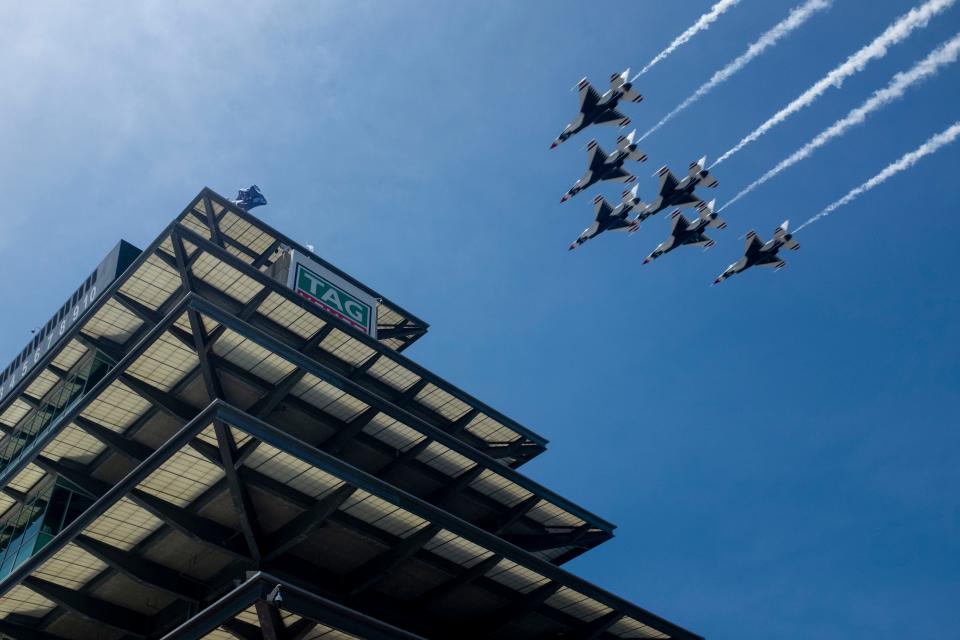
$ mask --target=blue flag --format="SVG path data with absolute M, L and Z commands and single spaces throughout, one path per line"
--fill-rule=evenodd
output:
M 256 185 L 253 185 L 248 188 L 239 190 L 237 198 L 233 202 L 235 205 L 244 210 L 249 210 L 255 207 L 267 204 L 267 200 Z

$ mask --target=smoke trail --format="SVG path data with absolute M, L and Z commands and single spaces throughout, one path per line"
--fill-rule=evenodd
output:
M 712 6 L 708 13 L 704 14 L 690 27 L 673 40 L 670 45 L 656 56 L 629 81 L 632 82 L 645 73 L 656 64 L 664 59 L 679 47 L 687 42 L 695 35 L 699 32 L 705 30 L 722 15 L 725 11 L 739 3 L 740 0 L 721 0 Z
M 770 118 L 715 161 L 711 167 L 718 165 L 795 113 L 810 105 L 832 86 L 839 88 L 846 79 L 864 69 L 870 61 L 884 57 L 889 47 L 897 44 L 911 35 L 914 30 L 926 27 L 932 17 L 952 6 L 956 0 L 929 0 L 922 5 L 901 16 L 874 40 L 849 57 L 846 61 L 832 70 L 797 98 Z
M 874 92 L 865 102 L 816 136 L 809 142 L 742 190 L 722 207 L 721 211 L 791 166 L 810 156 L 815 150 L 842 135 L 850 128 L 865 121 L 868 115 L 899 98 L 913 85 L 937 73 L 942 67 L 955 61 L 960 51 L 960 33 L 939 47 L 908 71 L 897 73 L 884 88 Z
M 797 228 L 796 232 L 826 216 L 838 208 L 849 203 L 867 191 L 877 186 L 896 174 L 911 167 L 924 157 L 937 151 L 942 147 L 951 143 L 960 135 L 960 120 L 942 132 L 931 137 L 926 142 L 916 149 L 903 155 L 900 159 L 889 165 L 874 177 L 852 190 L 846 195 L 828 206 Z
M 760 38 L 750 45 L 746 51 L 712 76 L 710 80 L 663 118 L 642 136 L 638 141 L 643 140 L 662 126 L 680 112 L 701 98 L 714 88 L 742 69 L 751 61 L 801 25 L 815 13 L 830 6 L 830 0 L 807 0 L 801 6 L 795 7 L 785 19 L 763 34 Z

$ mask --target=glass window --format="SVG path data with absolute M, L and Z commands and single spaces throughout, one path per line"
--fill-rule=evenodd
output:
M 63 527 L 63 519 L 66 512 L 71 492 L 63 487 L 57 486 L 54 490 L 51 498 L 48 511 L 44 521 L 43 531 L 51 535 L 55 535 L 61 531 Z

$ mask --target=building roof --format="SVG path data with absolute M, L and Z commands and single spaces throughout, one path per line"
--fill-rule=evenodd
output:
M 15 398 L 3 405 L 0 420 L 9 430 L 0 447 L 11 453 L 0 462 L 0 509 L 22 502 L 45 476 L 56 473 L 96 502 L 0 582 L 0 632 L 13 637 L 85 637 L 83 629 L 112 629 L 100 638 L 158 637 L 214 606 L 246 571 L 261 569 L 334 604 L 429 637 L 536 637 L 550 633 L 602 638 L 690 638 L 694 635 L 561 569 L 558 565 L 612 537 L 613 525 L 520 474 L 513 468 L 544 448 L 542 439 L 399 354 L 401 334 L 373 340 L 307 302 L 263 273 L 285 239 L 207 189 L 90 307 Z M 76 374 L 94 351 L 109 363 L 97 377 Z M 249 603 L 220 622 L 242 626 Z

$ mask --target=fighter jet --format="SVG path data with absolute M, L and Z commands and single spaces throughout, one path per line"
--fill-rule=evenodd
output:
M 664 165 L 657 173 L 660 179 L 659 193 L 655 201 L 647 208 L 651 216 L 670 207 L 692 206 L 702 202 L 701 198 L 694 193 L 695 188 L 701 184 L 711 188 L 717 187 L 719 183 L 704 167 L 706 162 L 706 156 L 689 165 L 688 176 L 681 180 L 677 180 L 673 173 Z
M 588 167 L 585 173 L 561 199 L 561 203 L 566 201 L 581 191 L 599 182 L 605 181 L 634 182 L 637 178 L 622 168 L 624 163 L 628 159 L 644 163 L 648 157 L 633 142 L 636 131 L 632 131 L 628 136 L 620 136 L 617 140 L 617 150 L 608 155 L 594 139 L 587 144 L 588 154 Z
M 622 191 L 622 200 L 623 204 L 629 206 L 632 211 L 637 213 L 637 223 L 642 222 L 652 214 L 647 213 L 648 205 L 641 200 L 638 196 L 638 185 L 634 183 L 634 186 L 628 190 Z
M 800 246 L 788 232 L 788 220 L 782 223 L 774 232 L 774 237 L 768 242 L 762 241 L 753 230 L 749 231 L 746 236 L 744 254 L 738 261 L 730 265 L 721 275 L 717 277 L 713 284 L 717 284 L 731 276 L 754 266 L 772 267 L 776 270 L 783 268 L 787 263 L 778 256 L 778 251 L 783 247 L 794 250 L 798 250 Z
M 592 124 L 614 124 L 623 127 L 630 123 L 630 119 L 616 109 L 621 99 L 637 102 L 643 101 L 643 96 L 633 90 L 632 85 L 628 80 L 630 70 L 626 69 L 622 74 L 612 74 L 611 79 L 611 88 L 601 96 L 584 77 L 577 85 L 580 101 L 579 111 L 576 117 L 552 143 L 550 148 L 554 148 L 569 138 Z
M 584 230 L 576 240 L 569 245 L 569 250 L 573 250 L 589 240 L 606 231 L 625 231 L 632 233 L 639 229 L 640 221 L 638 217 L 630 219 L 629 216 L 634 207 L 624 202 L 613 208 L 601 195 L 597 195 L 594 200 L 595 208 L 595 220 L 591 226 Z
M 672 225 L 670 236 L 662 243 L 648 256 L 644 259 L 643 264 L 647 264 L 664 254 L 684 245 L 699 246 L 706 248 L 711 247 L 716 243 L 702 232 L 708 227 L 723 229 L 728 225 L 714 212 L 714 200 L 707 204 L 701 203 L 697 206 L 698 218 L 695 222 L 691 222 L 684 217 L 679 209 L 674 210 L 672 214 Z

